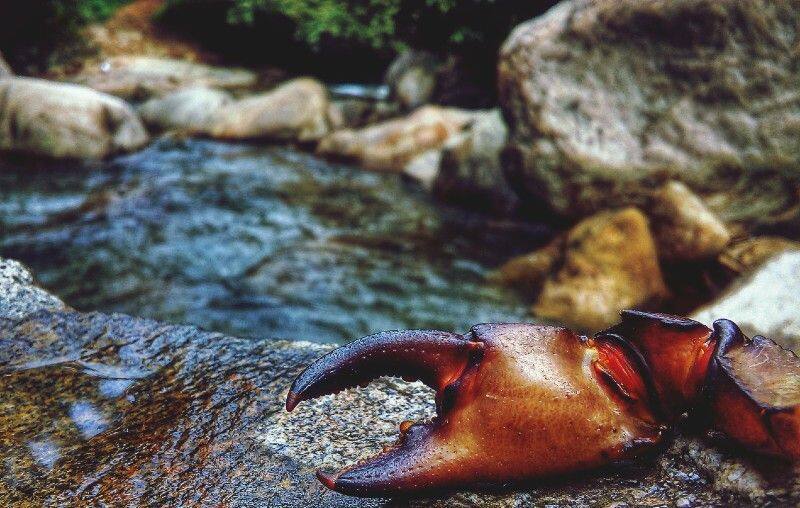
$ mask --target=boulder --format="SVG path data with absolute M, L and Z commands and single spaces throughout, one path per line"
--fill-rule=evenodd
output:
M 530 202 L 540 202 L 562 216 L 581 217 L 607 208 L 644 203 L 654 184 L 671 179 L 682 181 L 709 204 L 722 220 L 754 225 L 795 218 L 800 171 L 800 147 L 796 130 L 800 119 L 800 101 L 794 100 L 800 81 L 800 68 L 795 63 L 795 21 L 800 15 L 800 4 L 788 1 L 692 0 L 569 0 L 558 4 L 544 15 L 518 26 L 502 45 L 499 66 L 499 95 L 510 129 L 506 169 L 517 190 Z
M 497 215 L 509 215 L 518 207 L 518 198 L 505 180 L 502 169 L 500 155 L 506 143 L 507 128 L 498 109 L 476 114 L 474 121 L 466 132 L 447 143 L 442 154 L 440 168 L 434 184 L 434 193 L 441 199 L 479 211 L 487 212 Z
M 142 119 L 148 127 L 158 130 L 179 130 L 191 132 L 205 132 L 210 128 L 211 122 L 220 109 L 232 103 L 233 99 L 229 93 L 222 90 L 202 87 L 176 91 L 161 98 L 152 98 L 137 108 Z
M 206 505 L 259 506 L 380 507 L 389 503 L 413 506 L 617 506 L 798 505 L 800 488 L 800 467 L 742 455 L 740 451 L 680 432 L 659 455 L 594 473 L 485 492 L 456 492 L 434 498 L 388 500 L 345 497 L 328 491 L 313 477 L 315 468 L 335 469 L 373 454 L 396 439 L 399 421 L 430 417 L 433 413 L 433 394 L 421 384 L 379 379 L 366 388 L 302 403 L 292 414 L 282 408 L 291 378 L 332 346 L 260 338 L 240 339 L 185 326 L 178 326 L 125 316 L 78 312 L 39 303 L 39 290 L 30 286 L 30 276 L 4 278 L 0 267 L 0 296 L 10 289 L 19 298 L 0 300 L 0 406 L 14 409 L 0 412 L 0 425 L 3 474 L 0 478 L 0 497 L 7 505 L 117 505 L 121 499 L 130 505 L 189 506 Z
M 648 212 L 661 259 L 672 261 L 693 261 L 712 258 L 721 253 L 732 237 L 727 228 L 686 185 L 676 181 L 672 181 L 655 191 Z
M 251 88 L 257 84 L 258 76 L 253 72 L 248 70 L 217 67 L 178 59 L 133 55 L 117 56 L 92 64 L 70 80 L 98 90 L 130 100 L 140 100 L 186 88 L 205 87 L 233 90 Z
M 101 158 L 121 152 L 131 151 L 141 147 L 148 141 L 146 130 L 132 108 L 122 100 L 81 86 L 27 78 L 13 78 L 0 80 L 0 151 L 17 152 L 55 158 Z
M 317 151 L 320 155 L 357 162 L 367 169 L 400 173 L 411 160 L 428 150 L 440 148 L 452 137 L 466 128 L 474 118 L 474 113 L 458 109 L 433 106 L 425 106 L 405 117 L 391 120 L 358 130 L 344 129 L 331 133 L 320 141 Z
M 306 142 L 315 141 L 326 135 L 329 129 L 329 101 L 327 91 L 322 84 L 310 78 L 299 78 L 287 82 L 268 92 L 245 98 L 227 105 L 218 110 L 211 121 L 208 132 L 212 137 L 224 139 L 264 139 Z
M 437 81 L 437 72 L 441 62 L 434 55 L 426 51 L 409 50 L 402 53 L 392 62 L 387 71 L 384 80 L 390 91 L 390 97 L 399 103 L 400 107 L 406 110 L 413 110 L 423 105 L 430 103 L 433 96 Z
M 432 149 L 422 153 L 409 161 L 403 169 L 404 174 L 419 182 L 423 188 L 429 191 L 432 190 L 433 186 L 438 174 L 442 157 L 442 150 L 438 149 Z
M 709 324 L 717 319 L 726 318 L 736 322 L 748 336 L 760 334 L 776 340 L 800 352 L 800 290 L 800 250 L 792 250 L 775 255 L 754 271 L 737 282 L 726 292 L 709 305 L 696 312 L 691 318 Z
M 25 266 L 14 260 L 0 258 L 0 320 L 18 320 L 28 314 L 42 310 L 63 310 L 67 308 L 61 300 L 47 292 L 35 284 L 33 276 Z
M 0 53 L 0 78 L 5 77 L 13 76 L 14 72 L 4 59 L 2 53 Z
M 734 274 L 746 274 L 758 268 L 771 258 L 786 251 L 796 250 L 800 251 L 800 242 L 790 240 L 782 237 L 768 236 L 759 236 L 729 245 L 719 256 L 720 263 Z
M 400 112 L 398 105 L 394 102 L 369 100 L 371 99 L 358 98 L 348 97 L 350 98 L 337 99 L 331 100 L 329 115 L 331 119 L 331 129 L 336 130 L 346 128 L 353 129 L 357 129 L 398 116 Z
M 635 207 L 602 213 L 580 222 L 564 235 L 542 250 L 510 261 L 494 275 L 496 279 L 531 290 L 541 289 L 532 310 L 534 315 L 568 325 L 582 330 L 597 331 L 619 321 L 619 310 L 651 304 L 666 297 L 668 292 L 659 265 L 656 248 L 645 215 Z

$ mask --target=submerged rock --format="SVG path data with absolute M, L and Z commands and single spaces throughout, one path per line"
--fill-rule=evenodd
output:
M 402 172 L 407 164 L 414 158 L 427 151 L 440 148 L 453 136 L 465 129 L 474 118 L 474 113 L 458 109 L 433 106 L 424 106 L 406 117 L 387 121 L 358 130 L 345 129 L 334 132 L 322 139 L 317 148 L 318 153 L 325 156 L 355 161 L 364 167 L 375 171 Z
M 581 222 L 549 246 L 532 254 L 512 260 L 499 270 L 494 278 L 533 291 L 541 287 L 533 309 L 535 315 L 569 325 L 578 329 L 596 331 L 618 322 L 619 310 L 638 307 L 662 299 L 668 294 L 658 261 L 656 247 L 649 228 L 647 218 L 637 209 L 629 208 L 623 210 L 599 214 Z
M 690 189 L 680 182 L 672 181 L 660 188 L 654 195 L 648 210 L 660 257 L 665 260 L 676 261 L 689 261 L 713 258 L 721 252 L 732 238 L 727 228 Z
M 283 140 L 306 142 L 319 140 L 329 132 L 329 102 L 327 90 L 322 84 L 311 78 L 299 78 L 287 82 L 268 92 L 245 98 L 222 107 L 215 114 L 208 131 L 212 137 L 224 139 L 260 139 Z
M 791 250 L 775 256 L 737 283 L 718 299 L 694 314 L 692 318 L 705 323 L 711 323 L 716 319 L 725 318 L 734 320 L 748 336 L 760 334 L 781 341 L 796 351 L 800 351 L 800 290 L 800 250 Z
M 564 216 L 579 217 L 612 207 L 643 204 L 654 182 L 677 179 L 708 199 L 709 206 L 724 220 L 758 224 L 794 219 L 797 200 L 796 190 L 800 179 L 800 152 L 796 126 L 800 118 L 800 103 L 795 98 L 800 79 L 800 69 L 795 64 L 795 21 L 800 15 L 800 3 L 781 1 L 632 0 L 571 0 L 562 2 L 541 17 L 522 24 L 513 31 L 501 51 L 499 70 L 500 102 L 511 124 L 507 171 L 520 193 Z
M 149 141 L 146 130 L 132 108 L 122 100 L 81 86 L 29 78 L 11 78 L 0 81 L 0 143 L 0 151 L 18 152 L 55 158 L 101 158 L 121 152 L 131 151 L 141 147 Z
M 0 455 L 0 503 L 10 505 L 24 502 L 39 505 L 117 505 L 121 499 L 129 506 L 171 505 L 292 506 L 385 506 L 388 500 L 351 498 L 329 492 L 314 477 L 315 467 L 338 468 L 379 451 L 381 446 L 395 441 L 399 422 L 433 415 L 433 394 L 427 387 L 382 379 L 364 388 L 304 403 L 291 414 L 282 408 L 288 385 L 306 364 L 329 350 L 330 346 L 262 339 L 243 339 L 119 315 L 43 309 L 36 297 L 20 296 L 17 309 L 9 312 L 5 301 L 0 302 L 0 408 Z M 413 506 L 609 505 L 620 502 L 630 505 L 795 505 L 800 499 L 799 469 L 764 458 L 743 459 L 737 451 L 702 438 L 679 434 L 661 455 L 615 468 L 491 492 L 455 493 L 436 499 L 395 500 Z M 27 276 L 16 282 L 26 296 Z
M 204 132 L 208 130 L 214 117 L 220 109 L 233 102 L 232 96 L 223 90 L 201 87 L 182 90 L 167 95 L 161 98 L 152 98 L 137 109 L 143 120 L 149 127 L 159 130 L 181 130 L 191 132 Z
M 505 180 L 502 169 L 500 155 L 506 143 L 507 129 L 499 111 L 495 109 L 477 114 L 468 131 L 449 142 L 443 150 L 440 168 L 434 186 L 434 193 L 441 199 L 459 204 L 471 209 L 501 215 L 509 215 L 518 207 L 518 198 Z
M 231 90 L 252 88 L 257 82 L 257 75 L 249 70 L 217 67 L 178 59 L 133 55 L 123 55 L 110 58 L 92 65 L 81 73 L 71 78 L 72 81 L 85 85 L 97 90 L 127 99 L 144 99 L 181 89 L 195 87 L 207 87 Z

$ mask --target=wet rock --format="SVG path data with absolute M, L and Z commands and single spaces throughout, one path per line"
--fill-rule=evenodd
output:
M 800 80 L 800 70 L 794 63 L 794 22 L 800 14 L 800 5 L 790 2 L 724 0 L 717 2 L 704 1 L 572 0 L 560 3 L 543 16 L 516 27 L 502 48 L 499 66 L 500 102 L 511 124 L 507 170 L 517 190 L 532 202 L 540 201 L 559 214 L 576 218 L 612 207 L 644 203 L 653 183 L 670 179 L 680 180 L 696 193 L 708 198 L 707 202 L 722 220 L 756 225 L 795 219 L 800 160 L 795 126 L 800 118 L 800 103 L 794 100 Z
M 424 51 L 409 50 L 400 54 L 392 63 L 386 73 L 384 81 L 390 90 L 390 97 L 397 101 L 404 110 L 413 110 L 423 105 L 430 103 L 436 87 L 437 73 L 440 63 L 434 54 Z
M 249 70 L 217 67 L 178 59 L 131 55 L 123 55 L 110 58 L 91 65 L 70 80 L 97 90 L 131 100 L 136 99 L 144 99 L 186 88 L 205 87 L 229 90 L 246 89 L 253 87 L 257 82 L 257 75 Z
M 121 152 L 131 151 L 141 147 L 148 141 L 148 136 L 139 118 L 129 105 L 117 98 L 81 86 L 27 78 L 13 78 L 0 81 L 0 150 L 18 152 L 55 158 L 101 158 Z
M 796 351 L 800 350 L 800 291 L 800 251 L 792 250 L 777 255 L 738 282 L 718 299 L 694 314 L 692 318 L 705 323 L 710 323 L 717 319 L 726 318 L 734 321 L 750 336 L 758 334 L 781 341 Z
M 542 251 L 511 261 L 499 270 L 497 277 L 506 282 L 532 289 L 542 286 L 532 312 L 537 316 L 554 320 L 582 330 L 596 331 L 617 322 L 620 310 L 639 307 L 663 298 L 667 292 L 658 261 L 656 248 L 645 215 L 637 209 L 630 208 L 599 214 L 583 221 Z
M 344 129 L 331 133 L 320 141 L 317 151 L 320 155 L 357 162 L 365 168 L 378 171 L 401 172 L 412 159 L 427 151 L 440 148 L 453 136 L 465 129 L 474 118 L 474 113 L 456 109 L 433 106 L 424 106 L 406 117 L 391 120 L 358 130 Z
M 214 115 L 209 132 L 211 136 L 223 139 L 258 139 L 287 140 L 304 142 L 315 141 L 326 135 L 329 129 L 329 101 L 327 91 L 321 83 L 309 78 L 299 78 L 287 82 L 268 92 L 239 100 L 222 108 Z
M 800 489 L 798 469 L 769 459 L 743 459 L 736 451 L 697 436 L 684 437 L 684 428 L 662 454 L 610 469 L 489 492 L 454 493 L 435 499 L 387 500 L 350 498 L 326 491 L 313 476 L 315 467 L 338 468 L 374 453 L 396 439 L 400 420 L 426 418 L 433 414 L 433 394 L 420 384 L 380 379 L 366 388 L 303 403 L 291 414 L 282 408 L 290 380 L 307 364 L 330 349 L 328 345 L 260 339 L 243 339 L 119 315 L 85 314 L 64 310 L 35 310 L 32 304 L 25 315 L 0 321 L 0 436 L 0 500 L 3 504 L 68 505 L 116 505 L 122 499 L 129 506 L 172 505 L 286 506 L 291 507 L 385 506 L 387 502 L 415 506 L 487 506 L 556 505 L 564 506 L 671 505 L 688 498 L 696 505 L 796 505 Z
M 0 78 L 4 77 L 13 76 L 14 74 L 11 68 L 4 59 L 2 53 L 0 53 Z
M 499 215 L 509 215 L 518 207 L 518 198 L 507 183 L 502 170 L 500 155 L 506 143 L 507 128 L 498 109 L 477 114 L 475 119 L 468 131 L 448 142 L 443 151 L 440 168 L 434 186 L 434 193 L 440 198 L 476 210 Z
M 150 128 L 158 130 L 179 130 L 191 132 L 204 132 L 208 130 L 214 117 L 220 109 L 234 101 L 231 95 L 225 91 L 202 87 L 182 90 L 169 94 L 161 98 L 152 98 L 137 109 L 143 120 Z
M 665 185 L 655 192 L 649 210 L 649 214 L 660 257 L 665 260 L 676 261 L 689 261 L 713 258 L 723 250 L 732 237 L 727 228 L 688 187 L 679 182 L 673 181 Z

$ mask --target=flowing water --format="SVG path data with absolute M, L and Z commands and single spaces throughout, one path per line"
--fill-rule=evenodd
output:
M 77 309 L 121 312 L 170 322 L 190 324 L 238 336 L 301 339 L 323 342 L 339 342 L 384 329 L 428 327 L 463 331 L 476 322 L 525 319 L 527 311 L 523 296 L 485 282 L 486 271 L 511 256 L 541 244 L 545 232 L 541 227 L 493 221 L 433 203 L 423 191 L 396 175 L 369 173 L 323 161 L 292 149 L 206 141 L 163 139 L 143 151 L 98 165 L 9 163 L 0 170 L 0 256 L 16 258 L 31 266 L 42 284 Z

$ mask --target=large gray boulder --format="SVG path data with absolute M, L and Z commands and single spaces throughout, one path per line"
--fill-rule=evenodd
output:
M 397 437 L 399 421 L 429 417 L 433 412 L 433 393 L 419 384 L 381 379 L 368 387 L 301 404 L 292 414 L 282 408 L 290 381 L 307 364 L 330 349 L 328 345 L 262 339 L 244 339 L 120 315 L 76 312 L 65 308 L 55 299 L 41 299 L 41 290 L 32 286 L 29 274 L 17 263 L 0 260 L 0 298 L 0 409 L 0 457 L 0 505 L 118 505 L 122 499 L 127 506 L 253 506 L 319 507 L 385 506 L 389 500 L 349 498 L 326 490 L 314 477 L 315 467 L 337 468 L 374 453 Z M 617 506 L 796 505 L 800 498 L 800 469 L 763 458 L 743 459 L 737 451 L 702 438 L 678 436 L 661 455 L 630 465 L 586 475 L 539 482 L 491 493 L 457 493 L 434 499 L 394 500 L 394 504 L 417 506 Z
M 55 158 L 77 158 L 94 159 L 141 148 L 148 140 L 146 130 L 132 108 L 122 100 L 81 86 L 29 78 L 7 78 L 0 81 L 0 151 L 16 152 Z
M 530 202 L 541 202 L 561 216 L 580 217 L 608 207 L 644 203 L 653 184 L 668 179 L 680 180 L 703 197 L 723 220 L 757 224 L 777 220 L 797 202 L 796 187 L 800 177 L 800 101 L 796 100 L 800 79 L 800 68 L 796 64 L 796 21 L 800 16 L 800 3 L 789 0 L 679 0 L 568 0 L 557 5 L 543 16 L 520 25 L 512 32 L 501 50 L 499 66 L 500 101 L 510 125 L 508 176 Z

